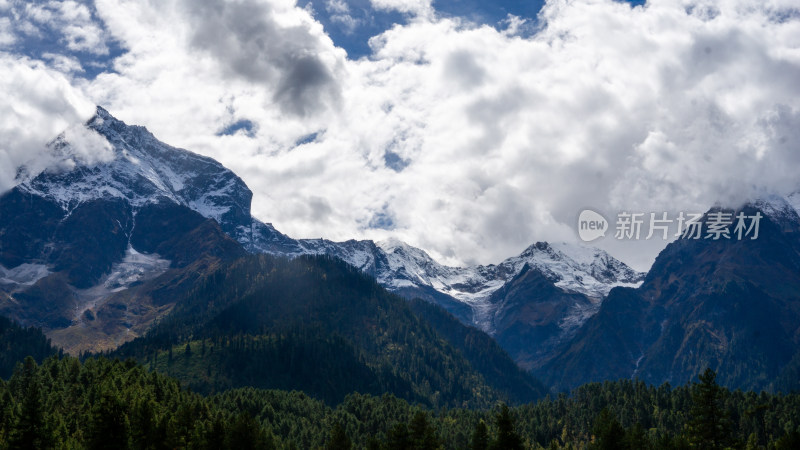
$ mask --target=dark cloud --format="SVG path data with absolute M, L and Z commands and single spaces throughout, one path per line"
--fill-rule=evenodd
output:
M 473 54 L 467 51 L 456 51 L 449 55 L 445 63 L 445 73 L 448 78 L 459 85 L 462 88 L 471 88 L 483 83 L 486 77 L 486 72 L 484 68 L 477 63 Z
M 307 199 L 307 209 L 308 217 L 311 221 L 322 223 L 327 222 L 332 212 L 332 208 L 326 199 L 317 196 L 313 196 Z
M 186 3 L 193 30 L 191 42 L 194 47 L 208 52 L 220 61 L 225 71 L 249 81 L 265 85 L 273 94 L 273 98 L 284 112 L 304 116 L 337 105 L 340 99 L 340 88 L 334 75 L 336 63 L 325 61 L 322 55 L 328 53 L 330 49 L 323 37 L 315 34 L 308 23 L 288 26 L 279 22 L 275 9 L 269 2 L 254 0 L 228 2 L 221 0 L 193 0 Z
M 339 104 L 340 94 L 336 82 L 328 69 L 320 59 L 312 56 L 307 56 L 290 61 L 290 67 L 283 73 L 273 98 L 280 104 L 284 112 L 288 112 L 300 116 L 306 116 L 324 107 L 331 102 Z

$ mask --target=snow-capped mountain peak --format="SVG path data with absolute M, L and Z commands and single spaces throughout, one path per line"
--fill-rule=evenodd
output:
M 304 254 L 324 254 L 336 256 L 375 278 L 385 287 L 406 296 L 421 295 L 460 305 L 461 310 L 471 310 L 473 314 L 461 314 L 462 319 L 469 317 L 482 328 L 489 329 L 493 306 L 490 301 L 492 294 L 518 275 L 526 266 L 541 273 L 562 290 L 581 293 L 598 301 L 616 285 L 636 285 L 643 276 L 601 250 L 570 244 L 535 243 L 516 256 L 497 264 L 457 267 L 442 265 L 423 250 L 394 239 L 378 242 L 353 240 L 335 243 L 324 239 L 292 239 L 278 232 L 275 228 L 252 217 L 250 213 L 251 192 L 240 178 L 213 159 L 164 144 L 144 127 L 128 125 L 98 106 L 96 114 L 83 126 L 67 130 L 48 145 L 54 162 L 49 169 L 35 173 L 21 172 L 18 189 L 26 193 L 47 198 L 60 206 L 67 215 L 82 204 L 97 199 L 121 199 L 135 219 L 138 211 L 148 205 L 166 202 L 182 205 L 218 222 L 223 230 L 249 251 L 279 254 L 292 257 Z
M 469 305 L 474 311 L 473 322 L 485 330 L 491 331 L 490 320 L 493 308 L 490 302 L 491 295 L 520 273 L 526 266 L 541 273 L 558 287 L 570 292 L 579 292 L 598 302 L 615 286 L 639 286 L 644 274 L 635 271 L 623 263 L 602 250 L 578 244 L 537 242 L 524 250 L 520 255 L 505 260 L 498 264 L 457 267 L 446 266 L 439 263 L 422 250 L 395 239 L 376 243 L 382 254 L 377 260 L 375 275 L 379 282 L 390 289 L 415 293 L 414 289 L 429 288 Z
M 800 192 L 796 192 L 786 197 L 775 195 L 766 196 L 753 202 L 752 206 L 758 209 L 771 219 L 780 224 L 797 224 L 800 220 Z
M 154 202 L 169 201 L 187 206 L 206 217 L 215 219 L 227 231 L 232 233 L 238 224 L 249 221 L 251 192 L 240 178 L 213 159 L 167 145 L 159 141 L 145 127 L 128 125 L 110 115 L 105 109 L 98 107 L 97 112 L 83 127 L 74 127 L 64 132 L 48 145 L 52 159 L 50 166 L 40 173 L 21 172 L 19 189 L 53 199 L 65 210 L 70 211 L 80 204 L 98 198 L 123 198 L 135 209 Z
M 540 271 L 558 286 L 567 290 L 582 293 L 591 298 L 598 299 L 604 297 L 614 286 L 634 286 L 639 284 L 644 276 L 610 255 L 601 249 L 580 244 L 575 244 L 563 242 L 550 244 L 545 242 L 538 242 L 527 248 L 519 257 L 510 259 L 503 263 L 516 266 L 525 263 Z

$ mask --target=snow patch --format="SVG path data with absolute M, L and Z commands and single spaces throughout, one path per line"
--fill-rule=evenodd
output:
M 129 245 L 122 261 L 114 264 L 109 274 L 103 277 L 98 284 L 90 288 L 76 291 L 80 303 L 75 312 L 75 319 L 79 320 L 86 310 L 92 309 L 108 299 L 112 294 L 134 286 L 135 284 L 150 280 L 164 273 L 170 267 L 171 261 L 162 258 L 157 254 L 142 254 Z
M 51 274 L 46 265 L 38 264 L 33 264 L 25 263 L 11 269 L 6 269 L 4 266 L 0 265 L 0 283 L 3 283 L 29 286 L 34 284 L 41 279 Z
M 791 194 L 786 198 L 787 203 L 793 208 L 798 215 L 800 215 L 800 192 L 796 192 Z
M 129 245 L 122 261 L 114 265 L 110 273 L 99 284 L 111 292 L 119 291 L 129 287 L 134 283 L 149 280 L 163 273 L 170 267 L 171 261 L 162 258 L 157 254 L 142 254 Z

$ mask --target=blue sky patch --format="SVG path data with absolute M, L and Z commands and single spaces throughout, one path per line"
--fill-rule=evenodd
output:
M 248 137 L 253 137 L 257 130 L 257 125 L 253 122 L 247 119 L 240 119 L 236 121 L 225 127 L 217 133 L 217 136 L 233 135 L 241 131 Z

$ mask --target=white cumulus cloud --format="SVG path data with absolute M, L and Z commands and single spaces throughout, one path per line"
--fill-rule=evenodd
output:
M 43 170 L 51 161 L 45 145 L 70 126 L 88 119 L 94 111 L 94 105 L 83 96 L 82 92 L 71 85 L 71 81 L 62 74 L 46 67 L 43 63 L 0 53 L 0 100 L 0 183 L 0 191 L 4 191 L 14 186 L 18 168 L 25 166 L 32 172 Z M 91 151 L 88 147 L 81 152 Z
M 432 13 L 433 9 L 431 4 L 431 0 L 369 0 L 374 9 L 383 10 L 393 10 L 405 13 L 411 13 L 417 15 L 428 15 Z

